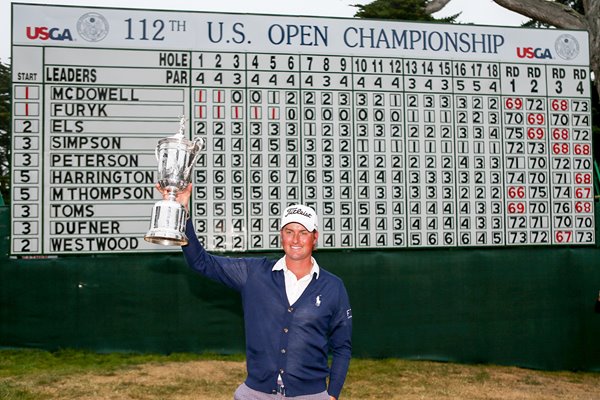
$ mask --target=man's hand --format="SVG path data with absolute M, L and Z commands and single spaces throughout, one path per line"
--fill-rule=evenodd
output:
M 176 201 L 184 206 L 189 213 L 189 201 L 191 196 L 192 190 L 192 185 L 191 183 L 182 191 L 178 191 L 176 194 Z M 162 194 L 163 200 L 167 200 L 169 197 L 169 192 L 162 188 L 157 182 L 156 186 L 157 190 Z

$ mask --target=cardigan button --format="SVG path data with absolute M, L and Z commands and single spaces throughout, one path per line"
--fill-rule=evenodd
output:
M 294 308 L 293 307 L 289 307 L 288 310 L 288 312 L 291 312 L 289 313 L 293 312 Z
M 286 349 L 281 349 L 281 353 L 284 354 L 286 353 Z
M 284 328 L 283 331 L 284 333 L 288 333 L 289 329 L 288 328 Z

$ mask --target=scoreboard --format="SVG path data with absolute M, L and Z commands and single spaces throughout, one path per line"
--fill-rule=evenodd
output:
M 174 250 L 144 242 L 153 204 L 158 200 L 155 149 L 159 139 L 178 133 L 180 116 L 187 116 L 186 135 L 206 138 L 207 144 L 193 169 L 193 196 L 189 210 L 199 238 L 209 250 L 243 251 L 280 249 L 279 218 L 285 206 L 301 202 L 315 208 L 320 217 L 319 248 L 348 249 L 537 245 L 594 245 L 593 169 L 591 127 L 591 88 L 587 32 L 309 17 L 12 4 L 13 129 L 12 156 L 12 222 L 11 253 L 16 256 Z

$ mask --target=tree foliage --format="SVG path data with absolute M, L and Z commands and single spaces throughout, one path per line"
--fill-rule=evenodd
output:
M 545 0 L 492 0 L 497 4 L 507 9 L 525 16 L 531 18 L 530 24 L 534 26 L 547 26 L 564 29 L 587 30 L 589 37 L 590 67 L 596 78 L 594 83 L 596 90 L 596 94 L 600 96 L 600 0 L 557 0 L 553 1 Z
M 586 14 L 584 9 L 582 0 L 555 0 L 556 2 L 572 8 L 572 9 L 581 14 Z M 522 27 L 539 28 L 551 28 L 551 25 L 542 22 L 534 19 L 530 19 L 530 20 L 524 23 Z
M 10 192 L 10 173 L 9 171 L 10 165 L 9 161 L 10 157 L 9 151 L 10 147 L 11 127 L 11 70 L 9 65 L 0 62 L 0 192 L 6 204 L 9 202 Z
M 460 14 L 453 15 L 445 18 L 437 19 L 430 14 L 432 14 L 445 6 L 451 0 L 437 0 L 433 1 L 421 0 L 376 0 L 368 4 L 364 5 L 357 4 L 353 6 L 360 10 L 355 14 L 355 17 L 367 19 L 381 19 L 398 20 L 417 21 L 444 22 L 453 23 Z

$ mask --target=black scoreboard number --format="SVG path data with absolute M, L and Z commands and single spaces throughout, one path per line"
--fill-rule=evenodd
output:
M 321 217 L 320 244 L 323 248 L 366 247 L 481 246 L 572 243 L 590 243 L 593 239 L 591 153 L 588 91 L 581 92 L 582 82 L 569 83 L 546 77 L 566 73 L 561 68 L 487 62 L 340 56 L 200 53 L 198 57 L 203 89 L 196 89 L 198 134 L 210 136 L 214 147 L 198 167 L 204 169 L 235 168 L 229 183 L 223 173 L 215 172 L 206 187 L 213 199 L 204 191 L 195 198 L 213 211 L 197 215 L 199 233 L 212 226 L 214 248 L 245 249 L 279 248 L 278 213 L 288 204 L 302 201 L 316 208 Z M 228 203 L 222 197 L 223 191 L 248 199 L 247 205 Z M 239 209 L 231 221 L 217 218 L 211 225 L 208 220 L 226 214 L 225 209 Z M 236 69 L 245 69 L 247 82 L 238 79 L 222 80 L 225 75 L 237 76 Z M 229 125 L 217 120 L 231 118 Z M 225 103 L 220 112 L 217 102 Z M 247 168 L 245 176 L 238 168 Z M 568 71 L 576 75 L 577 68 Z
M 207 140 L 192 173 L 193 193 L 190 212 L 198 237 L 208 250 L 242 252 L 280 249 L 279 221 L 283 208 L 301 202 L 315 208 L 320 218 L 318 247 L 325 249 L 373 249 L 547 245 L 591 245 L 595 243 L 590 77 L 586 35 L 576 31 L 547 31 L 469 26 L 461 37 L 453 25 L 403 24 L 364 20 L 365 28 L 356 28 L 354 20 L 254 15 L 237 15 L 233 39 L 213 31 L 204 45 L 190 32 L 161 32 L 161 46 L 174 42 L 181 48 L 155 48 L 158 41 L 137 39 L 136 35 L 104 42 L 76 40 L 53 47 L 18 34 L 13 35 L 12 251 L 13 255 L 170 250 L 144 243 L 153 204 L 157 201 L 155 146 L 159 140 L 176 132 L 180 115 L 188 116 L 187 134 Z M 31 15 L 52 25 L 63 17 L 61 7 L 15 4 L 14 24 L 27 25 Z M 188 13 L 189 24 L 226 28 L 227 23 L 215 24 L 219 13 Z M 276 42 L 268 28 L 285 26 L 305 33 Z M 110 9 L 111 27 L 136 20 L 127 10 Z M 552 57 L 540 58 L 522 45 L 534 41 Z M 167 21 L 165 12 L 140 10 L 146 20 Z

